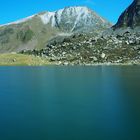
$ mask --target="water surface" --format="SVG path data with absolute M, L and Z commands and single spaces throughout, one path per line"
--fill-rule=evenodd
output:
M 47 67 L 0 67 L 0 140 L 140 140 L 140 70 L 140 66 L 108 66 L 84 67 L 80 66 L 70 67 L 61 67 L 49 66 Z

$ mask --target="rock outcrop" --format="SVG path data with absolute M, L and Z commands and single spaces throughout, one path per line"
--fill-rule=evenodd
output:
M 138 26 L 140 26 L 140 0 L 134 0 L 132 4 L 123 12 L 119 18 L 117 23 L 112 27 L 115 29 L 116 29 L 124 27 L 129 27 L 134 28 Z

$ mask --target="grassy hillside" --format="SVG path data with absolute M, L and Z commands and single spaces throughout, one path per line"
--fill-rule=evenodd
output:
M 19 24 L 15 24 L 6 26 L 0 27 L 0 52 L 3 53 L 14 52 L 18 52 L 25 49 L 25 50 L 40 49 L 46 46 L 47 41 L 51 39 L 53 37 L 57 35 L 58 31 L 56 28 L 53 28 L 49 25 L 45 25 L 41 22 L 40 18 L 35 16 L 35 17 L 31 19 L 33 20 L 29 20 L 25 22 Z
M 46 65 L 50 64 L 47 60 L 46 58 L 37 57 L 32 55 L 15 54 L 8 53 L 10 54 L 0 54 L 0 65 L 3 66 L 13 66 L 17 65 L 16 66 L 20 65 L 23 66 L 21 65 L 25 66 L 23 65 L 32 66 Z

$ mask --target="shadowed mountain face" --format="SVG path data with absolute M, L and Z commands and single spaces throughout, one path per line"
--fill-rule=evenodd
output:
M 0 26 L 0 52 L 18 52 L 22 50 L 27 50 L 40 49 L 44 48 L 49 40 L 57 36 L 68 36 L 74 33 L 86 33 L 93 32 L 93 34 L 98 33 L 99 33 L 112 25 L 109 22 L 102 18 L 93 11 L 89 9 L 86 7 L 69 7 L 53 12 L 45 12 L 31 16 L 27 18 L 5 25 Z
M 119 18 L 119 19 L 116 25 L 113 26 L 114 30 L 115 29 L 123 27 L 127 27 L 136 28 L 134 27 L 140 26 L 140 0 L 134 0 L 132 4 L 123 12 Z

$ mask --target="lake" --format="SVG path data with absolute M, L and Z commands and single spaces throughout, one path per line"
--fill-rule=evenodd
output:
M 140 66 L 86 66 L 88 67 L 80 66 L 50 66 L 46 67 L 0 67 L 0 140 L 140 140 Z

